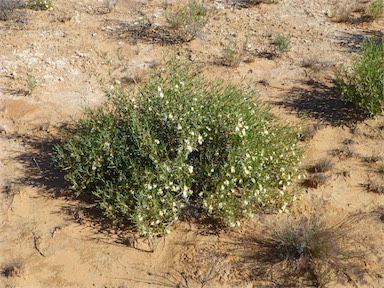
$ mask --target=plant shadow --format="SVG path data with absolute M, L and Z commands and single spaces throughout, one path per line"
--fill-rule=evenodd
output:
M 351 53 L 358 53 L 361 49 L 361 44 L 365 39 L 370 38 L 378 43 L 380 43 L 382 38 L 383 38 L 384 34 L 383 32 L 375 30 L 365 30 L 360 33 L 351 33 L 343 31 L 336 36 L 336 42 L 342 47 Z
M 353 126 L 357 123 L 365 120 L 368 116 L 360 109 L 343 99 L 335 86 L 327 85 L 313 80 L 304 82 L 300 87 L 294 87 L 289 91 L 288 96 L 284 100 L 276 102 L 276 104 L 297 112 L 301 115 L 310 117 L 333 126 Z
M 61 198 L 69 201 L 61 208 L 60 213 L 64 213 L 71 220 L 80 224 L 83 222 L 91 223 L 92 226 L 99 227 L 99 231 L 108 232 L 113 226 L 112 221 L 103 216 L 101 211 L 90 197 L 84 196 L 76 197 L 75 193 L 71 189 L 62 172 L 53 159 L 55 155 L 55 145 L 60 144 L 60 139 L 35 136 L 23 134 L 12 134 L 5 136 L 11 139 L 21 139 L 26 151 L 15 157 L 16 161 L 21 164 L 23 171 L 22 176 L 14 180 L 15 184 L 23 185 L 33 187 L 37 187 L 43 196 L 54 198 Z

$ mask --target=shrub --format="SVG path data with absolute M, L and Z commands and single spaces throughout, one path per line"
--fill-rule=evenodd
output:
M 207 82 L 189 67 L 170 60 L 165 71 L 153 75 L 149 81 L 137 94 L 114 87 L 108 94 L 108 100 L 105 107 L 94 110 L 88 109 L 84 118 L 75 122 L 72 132 L 66 134 L 58 147 L 56 161 L 66 173 L 66 177 L 78 194 L 90 194 L 107 216 L 118 222 L 129 220 L 143 235 L 156 235 L 168 232 L 168 226 L 180 217 L 193 211 L 201 215 L 207 215 L 221 225 L 234 227 L 242 217 L 253 214 L 257 208 L 284 209 L 296 198 L 293 193 L 286 190 L 298 173 L 297 165 L 302 155 L 297 131 L 281 123 L 262 105 L 254 101 L 254 92 L 249 89 L 241 89 L 232 85 L 225 85 L 219 81 Z
M 52 9 L 54 4 L 54 0 L 27 0 L 26 5 L 28 7 L 32 9 L 39 10 L 48 10 Z
M 384 104 L 384 38 L 378 43 L 370 39 L 365 39 L 362 44 L 362 53 L 354 59 L 351 71 L 345 70 L 337 73 L 336 84 L 339 90 L 345 99 L 361 107 L 365 111 L 372 116 L 377 115 L 383 112 Z

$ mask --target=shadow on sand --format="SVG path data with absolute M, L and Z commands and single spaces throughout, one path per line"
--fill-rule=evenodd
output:
M 344 100 L 338 92 L 336 87 L 311 80 L 304 82 L 302 87 L 294 87 L 289 91 L 287 96 L 284 100 L 276 102 L 276 104 L 297 112 L 302 116 L 307 116 L 333 126 L 346 126 L 350 127 L 359 122 L 364 121 L 367 117 L 362 110 L 357 108 L 352 104 Z

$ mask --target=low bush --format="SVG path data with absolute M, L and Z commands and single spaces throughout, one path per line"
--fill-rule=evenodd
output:
M 299 173 L 297 167 L 302 155 L 302 150 L 299 146 L 299 136 L 297 130 L 280 123 L 263 105 L 254 100 L 255 93 L 250 89 L 243 89 L 217 81 L 213 82 L 206 81 L 191 68 L 176 61 L 169 61 L 166 69 L 153 75 L 147 84 L 136 93 L 115 87 L 108 92 L 108 100 L 105 107 L 94 110 L 88 109 L 83 118 L 75 122 L 73 128 L 65 134 L 60 145 L 56 147 L 56 160 L 77 193 L 90 195 L 108 216 L 118 223 L 127 220 L 143 235 L 160 235 L 168 232 L 169 225 L 184 215 L 206 215 L 220 225 L 234 227 L 243 216 L 252 216 L 257 209 L 286 209 L 296 197 L 291 190 L 287 188 Z
M 54 4 L 54 0 L 27 0 L 26 2 L 26 6 L 31 9 L 38 10 L 49 10 L 53 8 Z
M 354 59 L 352 68 L 349 70 L 338 71 L 336 79 L 336 84 L 339 90 L 345 99 L 357 105 L 370 115 L 373 116 L 381 114 L 384 108 L 384 39 L 381 39 L 378 43 L 371 39 L 365 39 L 362 44 L 362 53 Z

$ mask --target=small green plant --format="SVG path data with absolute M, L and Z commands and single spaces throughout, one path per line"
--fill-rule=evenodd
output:
M 217 82 L 207 82 L 187 65 L 174 61 L 169 61 L 166 71 L 155 73 L 138 94 L 115 87 L 108 94 L 109 100 L 105 107 L 87 111 L 85 117 L 77 121 L 71 131 L 65 135 L 61 144 L 56 147 L 57 153 L 56 161 L 66 174 L 66 178 L 72 185 L 77 194 L 90 195 L 102 209 L 107 216 L 120 223 L 128 220 L 142 235 L 153 236 L 168 233 L 170 225 L 184 215 L 196 214 L 208 217 L 220 225 L 232 227 L 237 226 L 242 217 L 251 216 L 259 209 L 285 210 L 296 197 L 289 187 L 299 173 L 297 167 L 302 154 L 296 129 L 283 125 L 262 105 L 253 99 L 255 95 L 253 91 Z
M 187 4 L 183 5 L 171 5 L 165 4 L 165 16 L 167 21 L 173 28 L 186 31 L 191 35 L 195 36 L 198 31 L 205 25 L 206 19 L 206 9 L 204 5 L 203 1 L 197 0 L 189 0 Z
M 26 2 L 26 6 L 30 8 L 30 9 L 39 10 L 49 10 L 53 8 L 54 4 L 54 0 L 29 0 Z
M 273 39 L 272 44 L 276 47 L 278 52 L 283 53 L 288 51 L 290 39 L 286 36 L 285 36 L 278 34 L 280 35 L 275 35 L 277 36 Z
M 276 286 L 291 287 L 306 287 L 311 286 L 322 287 L 336 278 L 352 281 L 353 277 L 365 271 L 363 265 L 355 264 L 357 257 L 361 258 L 366 252 L 358 246 L 356 236 L 351 233 L 363 217 L 363 214 L 352 215 L 341 221 L 330 221 L 313 213 L 308 216 L 301 216 L 294 220 L 290 219 L 283 221 L 275 222 L 265 225 L 261 233 L 251 229 L 237 241 L 237 253 L 243 259 L 242 266 L 250 272 L 250 276 L 260 278 L 275 275 L 276 279 L 271 279 Z M 276 274 L 276 270 L 282 273 Z
M 241 56 L 241 52 L 235 40 L 231 38 L 230 37 L 228 44 L 223 50 L 223 54 L 221 60 L 220 58 L 220 63 L 225 66 L 227 66 L 234 67 L 239 65 Z
M 370 0 L 369 7 L 369 15 L 370 15 L 372 19 L 376 19 L 382 16 L 384 12 L 384 1 L 382 0 Z
M 37 85 L 37 81 L 35 77 L 32 74 L 30 70 L 29 69 L 25 75 L 25 88 L 26 94 L 31 94 L 36 87 Z
M 362 44 L 361 55 L 355 57 L 351 69 L 345 69 L 336 73 L 336 86 L 344 98 L 349 101 L 362 108 L 368 115 L 375 116 L 381 114 L 384 108 L 384 38 L 377 42 L 372 39 L 365 39 Z

